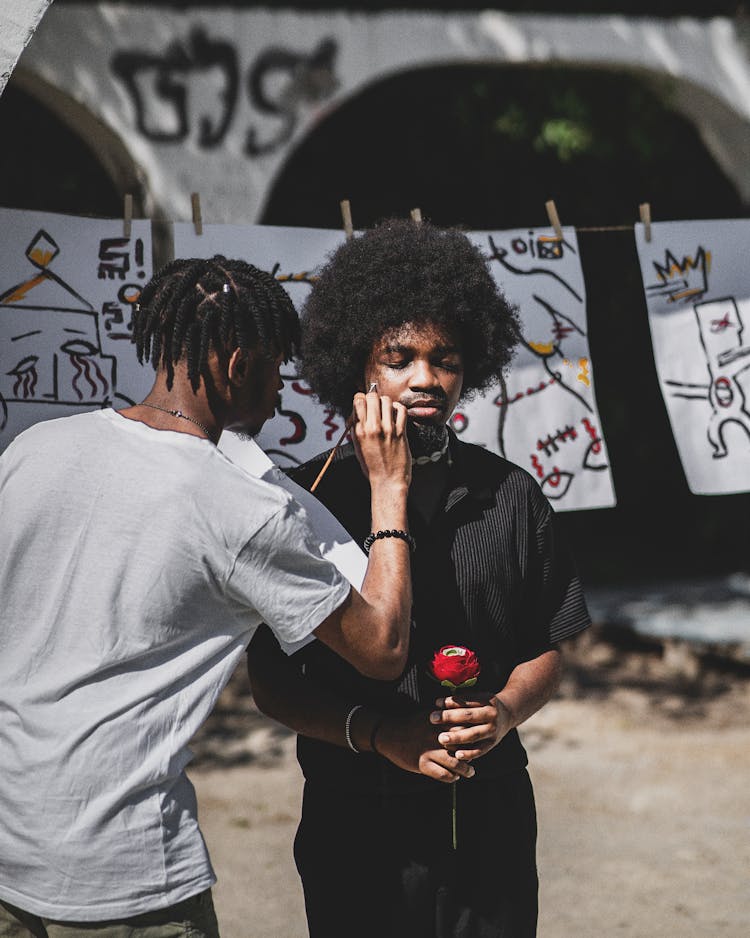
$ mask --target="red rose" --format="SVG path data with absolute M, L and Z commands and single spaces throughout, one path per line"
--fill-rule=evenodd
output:
M 430 674 L 443 685 L 453 689 L 469 687 L 475 684 L 480 671 L 479 661 L 474 652 L 462 646 L 448 645 L 439 649 L 435 654 L 429 666 Z

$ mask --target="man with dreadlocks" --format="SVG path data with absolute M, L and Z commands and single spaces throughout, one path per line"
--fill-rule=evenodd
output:
M 104 410 L 41 423 L 19 436 L 0 458 L 0 517 L 2 521 L 0 658 L 0 935 L 6 938 L 217 936 L 210 889 L 215 879 L 197 822 L 194 792 L 183 770 L 191 758 L 186 744 L 206 717 L 261 620 L 287 643 L 314 635 L 371 679 L 392 679 L 405 665 L 411 607 L 406 499 L 411 470 L 403 406 L 375 393 L 353 395 L 358 455 L 370 480 L 372 531 L 386 531 L 371 554 L 361 595 L 320 555 L 301 507 L 281 488 L 253 478 L 234 464 L 215 446 L 224 428 L 254 435 L 272 414 L 280 385 L 279 366 L 295 349 L 299 324 L 289 297 L 271 275 L 243 262 L 216 257 L 211 260 L 178 260 L 168 265 L 143 289 L 134 328 L 139 360 L 150 360 L 156 371 L 154 386 L 143 402 L 120 411 Z
M 531 475 L 496 455 L 458 440 L 446 424 L 459 399 L 487 387 L 509 361 L 520 334 L 517 317 L 497 289 L 480 251 L 460 232 L 395 219 L 342 246 L 330 260 L 311 293 L 303 316 L 302 373 L 322 402 L 344 413 L 350 393 L 371 381 L 408 409 L 407 431 L 414 467 L 408 502 L 409 525 L 417 546 L 412 558 L 413 622 L 408 664 L 399 679 L 387 682 L 364 678 L 316 641 L 291 658 L 284 657 L 270 632 L 260 629 L 249 648 L 248 668 L 259 708 L 298 731 L 298 756 L 305 778 L 302 816 L 295 843 L 295 857 L 303 884 L 311 938 L 532 938 L 537 916 L 536 821 L 525 753 L 515 728 L 549 700 L 561 672 L 559 642 L 589 625 L 579 582 L 547 501 Z M 357 540 L 368 535 L 368 484 L 350 450 L 341 451 L 315 492 Z M 429 663 L 440 647 L 459 645 L 476 652 L 481 668 L 478 683 L 464 696 L 444 690 L 426 674 Z M 304 485 L 317 474 L 320 458 L 292 473 Z

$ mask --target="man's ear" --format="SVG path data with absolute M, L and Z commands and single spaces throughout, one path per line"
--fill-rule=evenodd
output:
M 237 387 L 241 387 L 245 385 L 249 377 L 251 368 L 251 355 L 247 350 L 236 348 L 230 355 L 227 367 L 227 375 L 230 384 Z

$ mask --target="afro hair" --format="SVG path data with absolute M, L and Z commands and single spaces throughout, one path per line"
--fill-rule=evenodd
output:
M 354 394 L 361 389 L 366 362 L 374 345 L 385 333 L 407 324 L 434 323 L 448 329 L 458 340 L 464 360 L 463 399 L 487 388 L 510 362 L 521 335 L 517 313 L 500 291 L 479 248 L 472 244 L 465 234 L 456 228 L 441 229 L 426 222 L 416 223 L 410 220 L 390 219 L 342 245 L 329 258 L 303 307 L 300 372 L 320 401 L 343 415 L 350 413 Z

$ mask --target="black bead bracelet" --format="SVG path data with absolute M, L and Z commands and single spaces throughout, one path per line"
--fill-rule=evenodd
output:
M 385 530 L 380 530 L 376 532 L 372 532 L 368 535 L 363 544 L 364 553 L 369 554 L 372 544 L 377 540 L 385 538 L 396 538 L 401 539 L 407 542 L 412 552 L 416 551 L 416 543 L 413 537 L 405 530 L 389 529 Z

